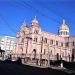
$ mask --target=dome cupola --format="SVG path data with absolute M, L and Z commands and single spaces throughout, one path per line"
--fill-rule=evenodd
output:
M 38 19 L 37 21 L 36 15 L 33 20 L 31 22 L 31 26 L 39 26 Z
M 68 37 L 69 35 L 69 28 L 67 24 L 66 25 L 65 20 L 63 20 L 63 22 L 59 28 L 58 33 L 58 35 L 64 37 Z
M 60 25 L 60 30 L 69 30 L 69 27 L 65 24 L 65 20 L 63 20 L 63 22 L 61 26 Z

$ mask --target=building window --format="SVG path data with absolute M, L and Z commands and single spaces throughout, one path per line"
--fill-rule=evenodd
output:
M 50 45 L 54 44 L 53 43 L 53 40 L 50 40 Z
M 46 54 L 46 49 L 44 49 L 44 54 Z
M 75 53 L 75 49 L 72 49 L 72 63 L 74 61 Z
M 62 35 L 62 32 L 60 32 L 60 35 Z
M 63 43 L 61 41 L 61 46 L 63 46 Z
M 65 44 L 67 48 L 69 46 L 69 42 L 68 42 Z
M 59 53 L 56 54 L 56 59 L 59 60 Z
M 34 57 L 32 58 L 36 59 L 36 49 L 33 49 L 33 53 Z
M 65 31 L 66 35 L 68 35 L 67 31 L 66 33 Z
M 22 54 L 23 52 L 23 47 L 20 47 Z
M 38 29 L 37 31 L 35 28 L 34 33 L 38 34 Z
M 72 54 L 75 54 L 75 49 L 72 49 Z
M 47 43 L 47 38 L 45 38 L 44 42 Z
M 43 36 L 41 39 L 42 43 L 43 41 Z
M 58 46 L 58 41 L 56 41 L 56 45 Z
M 73 46 L 75 46 L 75 42 L 73 40 Z
M 50 52 L 51 56 L 52 54 L 52 49 Z
M 37 42 L 37 38 L 34 38 L 34 41 Z
M 24 38 L 22 38 L 21 42 L 23 43 L 24 42 Z

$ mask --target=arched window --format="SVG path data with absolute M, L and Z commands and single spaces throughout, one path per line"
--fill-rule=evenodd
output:
M 51 55 L 54 55 L 52 53 L 52 49 L 50 52 Z
M 75 42 L 73 40 L 73 46 L 75 46 Z
M 45 37 L 44 42 L 47 43 L 47 38 L 46 39 Z
M 36 49 L 33 49 L 33 52 L 36 53 Z
M 63 46 L 63 42 L 61 42 L 61 46 Z
M 53 43 L 53 40 L 50 40 L 50 45 L 54 44 Z
M 33 49 L 33 53 L 34 57 L 32 58 L 36 59 L 36 49 Z
M 65 46 L 66 45 L 67 48 L 69 46 L 69 42 L 66 42 Z
M 56 45 L 58 46 L 58 41 L 56 41 Z
M 75 49 L 72 49 L 72 61 L 74 61 L 75 55 Z
M 64 32 L 66 33 L 67 36 L 68 34 L 68 32 Z
M 68 53 L 69 63 L 70 61 L 70 54 Z
M 59 53 L 56 54 L 56 59 L 59 60 Z
M 44 49 L 44 54 L 46 54 L 46 49 Z
M 41 37 L 41 41 L 43 42 L 43 37 Z
M 66 32 L 64 30 L 64 35 L 66 35 Z
M 23 47 L 21 45 L 20 50 L 21 48 L 21 53 L 23 56 Z
M 62 32 L 60 32 L 60 35 L 62 35 Z
M 34 41 L 37 42 L 37 38 L 35 36 Z
M 38 34 L 38 31 L 36 29 L 34 33 Z
M 72 54 L 75 55 L 75 49 L 72 49 Z
M 24 38 L 22 38 L 21 40 L 22 44 L 24 42 Z

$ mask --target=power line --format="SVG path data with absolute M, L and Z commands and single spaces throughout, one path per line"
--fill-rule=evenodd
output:
M 0 19 L 2 19 L 7 27 L 14 33 L 15 33 L 15 31 L 11 26 L 6 20 L 2 14 L 0 14 Z
M 16 2 L 17 4 L 24 7 L 29 7 L 31 11 L 32 9 L 34 13 L 35 12 L 39 14 L 47 19 L 49 19 L 50 21 L 50 17 L 46 15 L 40 11 L 36 8 L 32 6 L 31 6 L 29 2 L 28 3 L 24 1 L 21 2 L 21 3 L 17 1 Z M 53 21 L 56 22 L 54 21 L 59 22 L 53 18 L 51 19 Z
M 44 17 L 50 20 L 50 18 L 46 13 L 46 15 L 36 8 L 32 6 L 31 6 L 29 2 L 27 3 L 24 1 L 23 0 L 24 4 L 25 4 L 31 7 L 32 8 L 38 13 Z M 52 20 L 52 21 L 56 21 L 53 17 Z
M 43 6 L 41 2 L 40 6 L 41 8 L 41 6 L 47 10 L 48 11 L 50 10 L 48 9 L 52 10 L 49 12 L 51 12 L 55 15 L 63 19 L 63 16 L 60 15 L 55 12 L 52 12 L 54 11 L 48 7 L 46 6 L 48 5 L 44 6 Z M 43 13 L 44 14 L 46 18 L 50 20 L 50 19 L 55 22 L 59 23 L 59 21 L 51 17 L 48 17 L 50 16 L 46 14 L 46 15 Z M 33 1 L 30 1 L 27 3 L 32 4 L 31 2 Z M 38 8 L 37 10 L 39 10 Z M 42 13 L 42 12 L 41 11 L 41 13 Z
M 25 9 L 25 7 L 28 8 L 27 6 L 23 5 L 19 2 L 13 0 L 12 5 L 13 7 L 14 5 L 14 3 L 17 8 L 21 8 L 20 11 L 22 8 Z M 16 24 L 17 30 L 19 28 L 18 24 L 17 26 Z M 24 18 L 22 22 L 26 19 Z
M 48 11 L 49 11 L 60 18 L 64 19 L 64 16 L 60 15 L 56 12 L 48 7 L 47 4 L 45 7 L 41 2 L 41 4 L 37 2 L 37 3 L 39 6 L 44 8 Z M 52 17 L 53 20 L 59 23 L 59 21 L 53 18 Z M 32 1 L 29 1 L 30 4 L 32 4 Z
M 28 2 L 22 1 L 22 3 L 21 3 L 17 1 L 13 1 L 20 6 L 25 7 L 23 8 L 27 7 L 34 11 L 35 12 L 48 19 L 49 19 L 51 18 L 47 15 L 46 15 L 40 11 L 36 8 L 30 5 L 30 2 L 26 3 Z M 11 30 L 12 32 L 16 32 L 15 31 L 11 26 L 5 19 L 1 14 L 0 17 Z M 53 21 L 56 21 L 54 18 Z M 18 27 L 17 25 L 16 28 Z
M 43 6 L 42 7 L 51 12 L 55 15 L 61 18 L 63 18 L 62 15 L 57 14 L 57 13 L 48 7 L 47 5 L 45 6 L 41 3 L 42 4 L 38 3 L 37 4 L 41 6 L 39 7 Z M 33 1 L 28 1 L 31 3 Z

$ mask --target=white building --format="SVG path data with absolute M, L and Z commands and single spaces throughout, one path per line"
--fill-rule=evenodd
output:
M 10 53 L 13 49 L 16 39 L 15 37 L 7 36 L 0 36 L 0 46 L 3 51 L 4 49 L 6 54 Z

